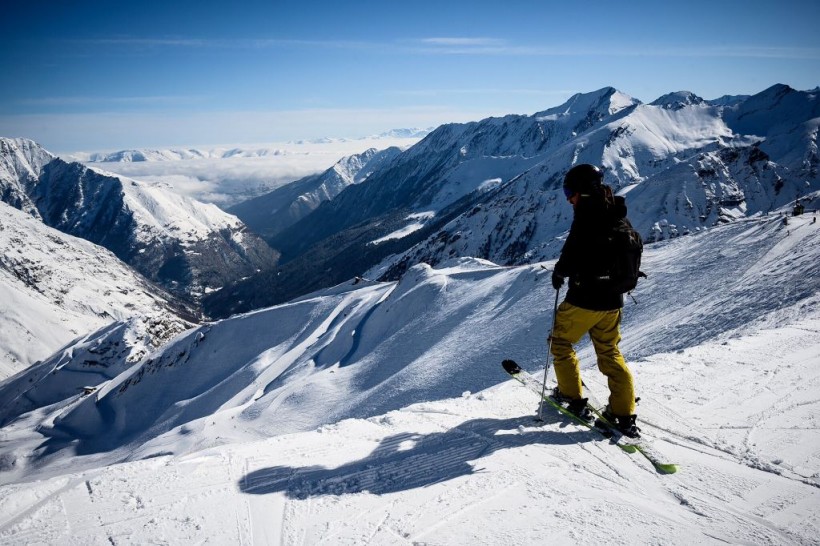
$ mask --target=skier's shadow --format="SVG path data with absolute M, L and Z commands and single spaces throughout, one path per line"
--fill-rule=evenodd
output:
M 531 415 L 507 419 L 478 419 L 467 421 L 445 432 L 426 434 L 403 433 L 387 437 L 365 458 L 345 464 L 337 468 L 276 466 L 250 472 L 240 479 L 238 485 L 242 492 L 250 494 L 263 494 L 283 492 L 290 498 L 306 498 L 312 496 L 350 494 L 367 491 L 376 495 L 418 488 L 481 471 L 475 461 L 496 451 L 535 443 L 559 445 L 590 441 L 595 438 L 590 432 L 569 427 L 562 431 L 540 429 Z

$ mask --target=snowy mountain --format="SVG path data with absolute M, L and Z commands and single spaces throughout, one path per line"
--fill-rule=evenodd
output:
M 379 134 L 374 137 L 369 138 L 397 138 L 420 139 L 426 136 L 436 128 L 434 127 L 430 127 L 426 129 L 416 128 L 405 128 L 393 129 Z
M 0 199 L 14 207 L 34 215 L 39 213 L 27 194 L 26 188 L 36 184 L 40 173 L 44 166 L 54 160 L 55 156 L 48 152 L 31 140 L 0 138 Z
M 239 220 L 216 207 L 191 200 L 160 186 L 144 183 L 53 157 L 30 141 L 0 139 L 3 159 L 0 165 L 0 188 L 5 201 L 34 215 L 47 225 L 105 247 L 148 278 L 164 286 L 179 296 L 195 301 L 205 292 L 222 287 L 225 283 L 273 266 L 278 256 L 260 239 L 249 232 Z
M 705 101 L 700 97 L 688 91 L 680 91 L 667 94 L 657 99 L 650 104 L 653 106 L 657 106 L 666 109 L 678 110 L 690 106 L 703 104 Z M 711 100 L 709 104 L 714 104 Z
M 560 188 L 563 175 L 572 164 L 587 162 L 605 166 L 607 182 L 629 198 L 630 218 L 647 241 L 667 239 L 736 219 L 767 213 L 819 190 L 817 139 L 820 102 L 816 93 L 775 86 L 751 97 L 724 98 L 712 103 L 685 91 L 668 94 L 647 105 L 611 87 L 572 97 L 564 104 L 529 116 L 512 115 L 470 123 L 443 125 L 362 182 L 347 189 L 269 241 L 283 256 L 278 270 L 240 281 L 204 301 L 212 316 L 224 316 L 288 300 L 292 297 L 360 275 L 370 278 L 396 279 L 417 263 L 437 264 L 455 257 L 479 257 L 505 266 L 555 258 L 572 217 Z
M 396 157 L 402 151 L 396 147 L 390 147 L 383 150 L 369 149 L 362 153 L 343 158 L 330 168 L 319 174 L 303 178 L 259 197 L 245 201 L 228 209 L 229 213 L 235 215 L 257 233 L 267 239 L 271 238 L 314 211 L 323 202 L 333 199 L 348 186 L 363 182 L 374 172 Z
M 225 147 L 205 149 L 201 148 L 139 149 L 120 150 L 112 152 L 90 152 L 84 153 L 80 152 L 68 155 L 68 159 L 85 163 L 118 163 L 182 161 L 201 159 L 257 158 L 286 155 L 292 153 L 281 147 L 271 146 L 273 147 Z
M 541 543 L 546 535 L 561 542 L 672 543 L 811 543 L 817 537 L 820 465 L 816 428 L 820 321 L 820 277 L 814 274 L 820 253 L 820 226 L 811 214 L 783 219 L 778 209 L 772 215 L 739 220 L 647 246 L 644 266 L 649 275 L 624 311 L 622 347 L 633 368 L 641 401 L 638 411 L 643 434 L 681 466 L 677 475 L 659 475 L 647 462 L 549 413 L 542 425 L 533 422 L 537 398 L 503 374 L 500 359 L 512 357 L 533 372 L 541 373 L 555 292 L 549 281 L 552 262 L 503 268 L 479 259 L 456 259 L 434 268 L 417 264 L 399 282 L 348 282 L 281 305 L 198 327 L 148 355 L 89 394 L 75 394 L 55 403 L 53 394 L 61 374 L 74 381 L 78 370 L 55 367 L 54 379 L 32 374 L 25 407 L 2 407 L 9 419 L 1 430 L 0 538 L 8 542 L 123 541 L 317 543 Z M 586 385 L 601 398 L 607 389 L 587 342 L 579 349 Z M 70 351 L 86 355 L 102 338 L 84 339 Z M 0 401 L 14 399 L 6 382 L 0 384 Z
M 146 330 L 142 338 L 149 348 L 160 345 L 191 325 L 180 317 L 193 320 L 195 312 L 143 278 L 108 251 L 87 241 L 70 236 L 48 227 L 37 219 L 4 203 L 0 203 L 0 349 L 0 379 L 4 379 L 50 356 L 61 347 L 81 336 L 116 321 L 125 321 L 133 317 L 135 326 Z
M 770 89 L 747 100 L 729 115 L 722 109 L 684 93 L 665 96 L 651 105 L 635 105 L 614 121 L 606 120 L 541 157 L 541 162 L 508 183 L 496 194 L 480 202 L 404 254 L 392 258 L 369 274 L 387 273 L 391 277 L 401 274 L 408 266 L 421 261 L 433 264 L 453 256 L 474 255 L 499 263 L 512 264 L 553 257 L 561 245 L 560 235 L 569 227 L 571 211 L 560 193 L 560 180 L 569 164 L 587 162 L 604 165 L 607 182 L 627 195 L 631 221 L 647 240 L 652 241 L 690 233 L 733 219 L 772 211 L 820 189 L 817 167 L 817 131 L 820 103 L 807 92 L 788 91 L 802 108 L 776 101 Z M 768 118 L 761 115 L 754 134 L 734 132 L 732 125 L 751 130 L 751 122 L 741 126 L 736 119 L 752 120 L 760 102 L 770 105 Z

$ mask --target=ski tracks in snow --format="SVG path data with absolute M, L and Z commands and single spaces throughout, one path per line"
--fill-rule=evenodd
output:
M 193 543 L 207 541 L 229 544 L 536 544 L 548 539 L 555 542 L 690 543 L 694 542 L 809 543 L 817 536 L 819 491 L 769 473 L 661 440 L 662 448 L 680 460 L 681 470 L 676 475 L 660 475 L 641 456 L 630 455 L 557 417 L 537 425 L 533 420 L 536 407 L 529 392 L 511 381 L 476 394 L 438 402 L 425 402 L 369 419 L 350 419 L 312 431 L 274 437 L 263 441 L 210 448 L 193 455 L 158 457 L 28 484 L 16 484 L 0 487 L 0 543 L 39 542 L 69 544 Z
M 107 467 L 68 477 L 6 487 L 0 503 L 3 514 L 11 515 L 0 523 L 0 543 L 97 544 L 130 544 L 151 542 L 190 543 L 208 536 L 220 543 L 242 543 L 237 527 L 236 509 L 230 504 L 213 508 L 214 500 L 221 497 L 234 487 L 229 464 L 224 458 L 217 456 L 200 456 L 174 461 L 169 456 Z M 62 486 L 54 490 L 47 485 L 58 482 Z

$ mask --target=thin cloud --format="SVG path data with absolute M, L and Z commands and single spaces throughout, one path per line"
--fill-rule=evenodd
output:
M 750 46 L 740 45 L 736 46 L 720 46 L 696 48 L 678 48 L 666 50 L 661 50 L 655 54 L 674 56 L 730 57 L 747 58 L 807 59 L 820 59 L 820 48 Z
M 113 37 L 88 40 L 77 40 L 73 42 L 96 45 L 148 48 L 202 48 L 225 49 L 254 49 L 284 47 L 305 47 L 339 49 L 353 49 L 376 48 L 384 47 L 385 44 L 373 42 L 341 40 L 309 40 L 265 38 L 230 39 L 172 38 L 121 37 Z
M 195 101 L 201 101 L 207 97 L 202 96 L 189 95 L 185 96 L 142 96 L 108 97 L 82 96 L 68 97 L 48 97 L 25 99 L 18 100 L 18 104 L 29 106 L 75 106 L 108 104 L 115 105 L 147 105 L 166 104 L 189 103 Z
M 616 44 L 600 45 L 573 45 L 517 44 L 505 39 L 485 37 L 452 37 L 440 36 L 390 42 L 261 38 L 233 39 L 212 39 L 173 37 L 117 37 L 75 41 L 84 44 L 144 48 L 201 48 L 234 49 L 313 48 L 370 50 L 383 52 L 391 50 L 410 54 L 445 55 L 531 56 L 536 57 L 682 57 L 792 59 L 820 59 L 820 47 L 790 47 L 747 45 L 706 45 L 698 47 L 643 44 L 639 46 L 620 46 Z
M 391 93 L 398 96 L 421 97 L 428 97 L 444 95 L 492 95 L 496 94 L 505 95 L 553 96 L 561 95 L 560 96 L 572 94 L 572 91 L 564 90 L 550 90 L 519 88 L 441 88 L 437 89 L 396 90 Z
M 147 38 L 125 37 L 113 37 L 111 38 L 105 38 L 82 40 L 71 40 L 71 42 L 98 45 L 132 46 L 147 47 L 203 47 L 216 45 L 221 41 L 215 40 L 192 38 Z
M 729 45 L 692 47 L 688 46 L 666 46 L 656 47 L 648 44 L 637 47 L 613 45 L 602 46 L 592 45 L 531 45 L 513 44 L 506 40 L 493 38 L 481 38 L 433 37 L 413 41 L 407 50 L 422 54 L 457 55 L 481 55 L 555 57 L 680 57 L 745 58 L 820 59 L 820 48 L 800 47 L 783 47 L 752 45 Z
M 489 46 L 496 47 L 508 45 L 507 44 L 506 40 L 491 38 L 476 38 L 454 37 L 434 37 L 430 38 L 424 38 L 420 40 L 423 43 L 433 45 L 456 46 L 480 46 L 485 47 Z

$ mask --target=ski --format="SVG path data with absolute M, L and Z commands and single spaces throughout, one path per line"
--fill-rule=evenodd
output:
M 637 438 L 632 438 L 624 436 L 597 408 L 590 406 L 590 408 L 596 416 L 596 430 L 608 430 L 612 435 L 612 440 L 624 450 L 630 453 L 639 452 L 648 460 L 649 460 L 658 471 L 665 474 L 671 474 L 677 472 L 678 469 L 677 464 L 669 462 L 667 458 L 655 448 L 651 441 L 644 436 Z
M 597 417 L 598 426 L 579 417 L 571 412 L 545 392 L 542 399 L 563 415 L 568 417 L 575 423 L 597 433 L 614 443 L 621 449 L 628 453 L 639 453 L 652 463 L 658 472 L 666 474 L 676 473 L 678 469 L 676 464 L 672 463 L 655 448 L 647 438 L 629 438 L 620 433 L 602 414 L 600 410 L 592 405 L 587 405 Z M 540 397 L 543 390 L 541 382 L 536 378 L 524 370 L 514 361 L 509 359 L 502 362 L 502 366 L 508 374 Z

